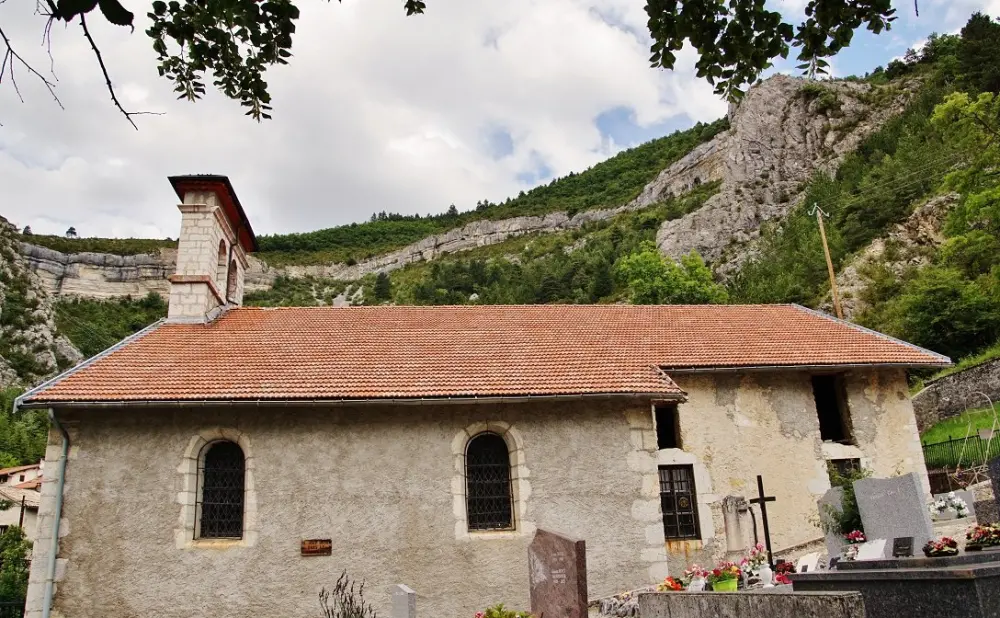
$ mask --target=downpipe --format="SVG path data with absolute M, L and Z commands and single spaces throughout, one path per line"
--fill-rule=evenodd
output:
M 59 534 L 64 495 L 65 475 L 71 436 L 59 422 L 53 409 L 49 407 L 48 416 L 52 426 L 60 432 L 62 439 L 60 457 L 57 463 L 57 482 L 50 546 L 47 558 L 42 605 L 42 618 L 49 618 L 53 604 L 54 586 L 59 540 Z M 12 412 L 15 416 L 20 408 L 24 396 L 15 399 Z

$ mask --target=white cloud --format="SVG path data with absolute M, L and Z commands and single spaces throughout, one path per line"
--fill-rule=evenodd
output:
M 92 23 L 124 105 L 165 115 L 137 117 L 138 133 L 112 107 L 94 59 L 76 25 L 53 33 L 58 92 L 68 109 L 60 112 L 40 85 L 18 73 L 26 103 L 21 105 L 8 85 L 0 86 L 0 214 L 37 232 L 61 232 L 72 224 L 84 235 L 176 236 L 178 220 L 166 175 L 190 173 L 229 174 L 258 233 L 312 229 L 366 218 L 373 211 L 440 212 L 452 202 L 466 209 L 483 197 L 498 200 L 524 189 L 516 175 L 536 168 L 540 160 L 557 175 L 584 168 L 608 156 L 613 145 L 602 137 L 593 122 L 599 113 L 621 105 L 634 109 L 636 121 L 646 127 L 685 113 L 694 120 L 710 121 L 725 113 L 726 107 L 693 72 L 693 53 L 682 51 L 679 71 L 669 72 L 649 69 L 643 5 L 633 0 L 513 0 L 487 3 L 441 0 L 429 3 L 427 15 L 406 18 L 399 3 L 346 0 L 342 3 L 303 2 L 290 65 L 272 69 L 268 76 L 275 118 L 260 125 L 245 117 L 237 104 L 212 92 L 198 104 L 176 101 L 169 84 L 156 76 L 154 55 L 140 23 L 135 32 Z M 42 69 L 49 65 L 43 49 L 37 47 L 43 22 L 23 3 L 0 4 L 0 20 L 23 54 Z M 483 135 L 498 128 L 510 133 L 512 154 L 495 160 Z

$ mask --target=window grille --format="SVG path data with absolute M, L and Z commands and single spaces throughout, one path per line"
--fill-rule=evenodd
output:
M 659 466 L 659 474 L 661 509 L 666 540 L 700 539 L 697 506 L 697 498 L 692 465 L 680 465 L 678 466 Z
M 467 517 L 469 530 L 500 530 L 513 528 L 512 507 L 512 491 L 509 455 L 507 445 L 503 438 L 497 434 L 485 433 L 475 437 L 469 442 L 466 453 Z
M 199 469 L 200 489 L 197 495 L 199 501 L 196 506 L 199 513 L 198 538 L 242 538 L 243 532 L 245 473 L 245 460 L 243 452 L 237 444 L 230 442 L 216 442 L 207 448 Z

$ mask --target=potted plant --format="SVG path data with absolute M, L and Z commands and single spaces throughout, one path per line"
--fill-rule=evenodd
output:
M 967 517 L 969 513 L 968 507 L 964 500 L 956 495 L 954 491 L 949 493 L 931 503 L 929 508 L 935 520 L 941 521 Z
M 716 568 L 712 570 L 708 577 L 708 581 L 711 585 L 713 591 L 721 591 L 732 592 L 737 590 L 740 569 L 734 564 L 730 562 L 724 562 L 719 564 Z
M 923 553 L 928 557 L 939 557 L 954 556 L 958 554 L 957 542 L 949 537 L 943 537 L 937 541 L 929 541 L 923 548 Z
M 851 561 L 855 559 L 858 553 L 860 545 L 867 542 L 867 538 L 862 530 L 856 529 L 843 535 L 845 545 L 842 549 L 841 554 L 841 558 L 846 561 Z

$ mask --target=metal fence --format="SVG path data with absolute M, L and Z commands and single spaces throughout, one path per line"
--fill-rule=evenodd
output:
M 0 618 L 24 618 L 24 600 L 19 601 L 0 601 Z
M 923 446 L 923 450 L 926 467 L 929 469 L 954 468 L 960 465 L 964 468 L 985 463 L 989 460 L 1000 456 L 1000 435 L 992 440 L 984 440 L 978 437 L 954 439 L 944 442 Z

